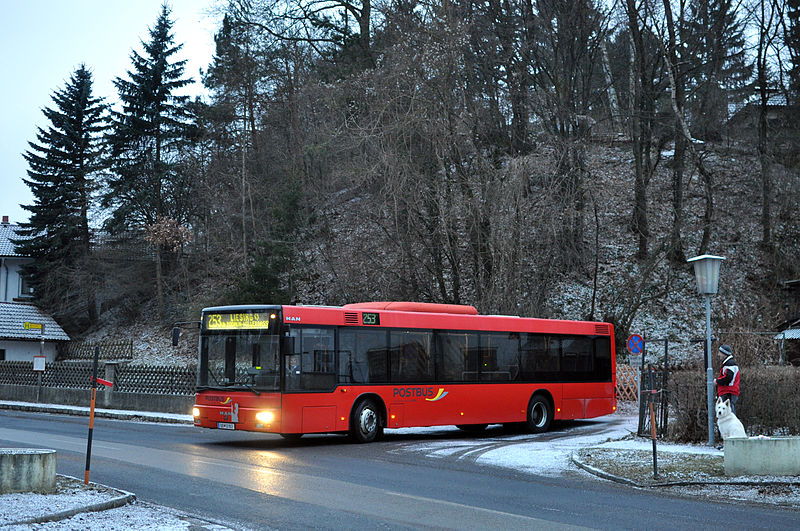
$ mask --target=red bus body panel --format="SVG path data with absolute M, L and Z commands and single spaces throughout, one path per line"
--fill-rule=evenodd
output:
M 536 391 L 545 391 L 553 400 L 555 419 L 577 419 L 597 417 L 613 413 L 616 408 L 616 368 L 612 325 L 608 323 L 550 320 L 500 316 L 473 315 L 470 311 L 447 314 L 433 313 L 429 310 L 403 311 L 383 310 L 375 303 L 349 305 L 342 308 L 283 306 L 283 323 L 298 325 L 360 326 L 361 310 L 380 313 L 380 328 L 395 328 L 519 332 L 604 336 L 611 337 L 611 378 L 609 382 L 569 383 L 497 383 L 391 384 L 340 385 L 330 392 L 296 393 L 263 392 L 259 395 L 246 391 L 207 390 L 196 393 L 196 407 L 201 414 L 194 419 L 197 427 L 217 428 L 222 423 L 235 424 L 235 429 L 276 433 L 310 433 L 347 432 L 350 427 L 350 416 L 355 401 L 366 394 L 379 397 L 386 409 L 386 428 L 525 422 L 530 399 Z M 256 413 L 265 410 L 273 411 L 276 417 L 268 425 L 255 420 Z

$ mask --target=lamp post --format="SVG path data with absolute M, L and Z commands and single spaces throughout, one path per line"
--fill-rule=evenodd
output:
M 690 259 L 686 262 L 693 264 L 699 294 L 704 296 L 705 300 L 706 320 L 706 345 L 705 354 L 706 358 L 708 423 L 708 437 L 709 445 L 714 446 L 714 416 L 713 397 L 714 393 L 713 374 L 711 359 L 711 316 L 710 297 L 718 292 L 719 268 L 724 257 L 708 255 L 702 255 Z

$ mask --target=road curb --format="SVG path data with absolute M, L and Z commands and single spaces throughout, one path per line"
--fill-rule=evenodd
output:
M 741 481 L 732 480 L 700 481 L 684 481 L 643 483 L 617 476 L 590 465 L 578 459 L 575 452 L 571 452 L 570 461 L 578 467 L 598 477 L 619 483 L 640 488 L 663 487 L 704 486 L 720 485 L 743 486 L 760 486 L 765 485 L 788 486 L 800 486 L 800 479 L 797 481 L 751 481 L 753 480 Z
M 596 476 L 619 483 L 625 484 L 630 486 L 641 487 L 637 482 L 611 474 L 602 470 L 587 464 L 579 460 L 576 456 L 575 452 L 572 452 L 570 458 L 571 462 L 580 468 Z
M 105 410 L 101 408 L 95 408 L 95 418 L 107 418 L 119 420 L 138 420 L 152 422 L 156 422 L 189 425 L 193 425 L 192 419 L 183 419 L 166 416 L 162 416 L 157 413 L 131 411 Z M 88 407 L 74 408 L 63 407 L 56 405 L 46 405 L 15 403 L 6 403 L 0 402 L 0 409 L 49 413 L 88 417 L 90 412 Z
M 114 492 L 121 494 L 112 499 L 66 510 L 3 524 L 3 527 L 17 525 L 28 525 L 37 523 L 54 522 L 70 518 L 78 514 L 90 512 L 97 512 L 124 506 L 137 500 L 135 494 L 95 483 L 90 484 Z M 73 479 L 79 480 L 70 476 L 61 476 Z

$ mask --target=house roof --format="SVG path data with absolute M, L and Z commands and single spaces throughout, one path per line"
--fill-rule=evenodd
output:
M 15 245 L 11 241 L 12 238 L 19 238 L 16 233 L 16 231 L 20 227 L 16 224 L 4 223 L 0 223 L 0 257 L 20 257 L 24 256 L 16 251 Z
M 774 339 L 778 340 L 785 339 L 791 339 L 793 340 L 800 339 L 800 328 L 789 328 L 777 334 Z
M 24 303 L 10 303 L 0 302 L 0 339 L 33 340 L 40 341 L 41 335 L 40 329 L 25 329 L 25 323 L 38 323 L 44 325 L 44 340 L 49 341 L 70 341 L 69 337 L 66 333 L 56 322 L 52 317 L 46 314 L 32 304 Z

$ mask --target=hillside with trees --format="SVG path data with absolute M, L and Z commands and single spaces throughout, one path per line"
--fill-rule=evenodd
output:
M 672 340 L 686 361 L 703 349 L 691 341 L 704 333 L 703 311 L 686 258 L 707 253 L 725 256 L 719 294 L 714 300 L 715 329 L 761 360 L 776 361 L 769 333 L 786 318 L 784 281 L 800 278 L 800 3 L 796 0 L 633 0 L 449 1 L 229 0 L 215 37 L 216 53 L 202 78 L 210 96 L 192 101 L 178 94 L 188 81 L 167 4 L 131 56 L 131 68 L 115 80 L 119 103 L 110 107 L 91 96 L 91 75 L 81 66 L 44 112 L 54 126 L 31 142 L 29 183 L 36 199 L 24 230 L 26 251 L 38 260 L 29 272 L 37 297 L 74 335 L 95 337 L 196 319 L 202 306 L 241 303 L 341 304 L 365 300 L 408 300 L 474 305 L 483 313 L 611 321 L 621 341 L 632 331 Z

